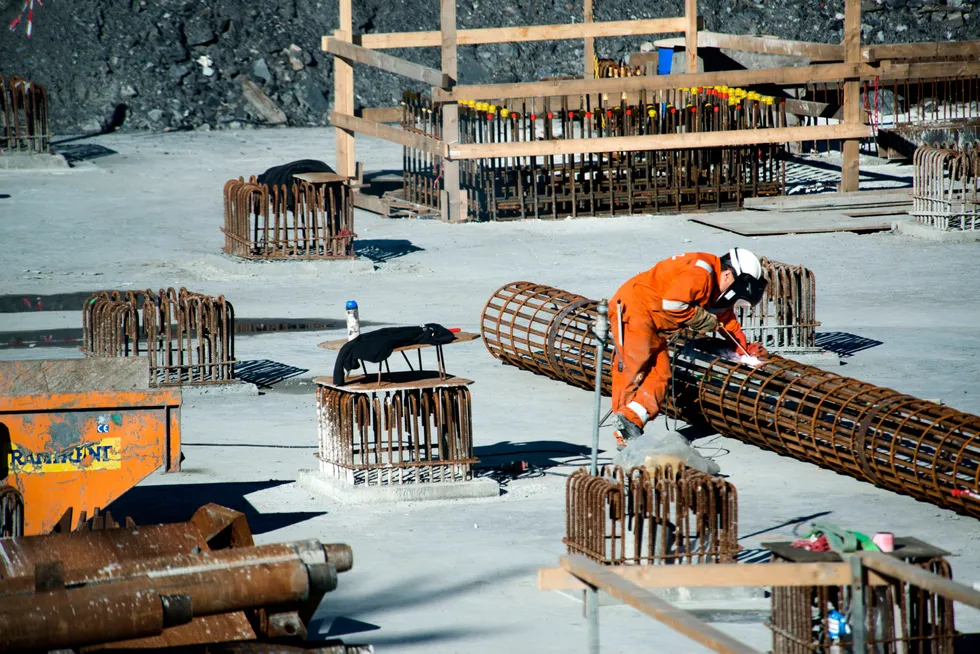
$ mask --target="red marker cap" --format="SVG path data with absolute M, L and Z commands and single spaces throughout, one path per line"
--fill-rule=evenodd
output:
M 553 112 L 548 112 L 547 117 L 549 120 L 553 119 Z

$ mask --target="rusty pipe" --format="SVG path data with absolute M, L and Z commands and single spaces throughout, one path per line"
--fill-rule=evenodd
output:
M 714 344 L 677 337 L 671 345 L 675 399 L 668 398 L 666 412 L 691 422 L 704 422 L 722 434 L 964 514 L 980 517 L 980 503 L 966 496 L 952 497 L 952 489 L 980 490 L 980 417 L 776 356 L 757 368 L 740 365 Z M 492 355 L 504 362 L 587 389 L 594 371 L 595 347 L 587 329 L 596 316 L 596 302 L 580 295 L 528 282 L 514 282 L 498 289 L 485 306 L 482 318 L 483 341 Z M 611 370 L 612 349 L 606 348 L 604 369 Z M 610 392 L 611 377 L 606 373 L 602 384 L 605 395 Z

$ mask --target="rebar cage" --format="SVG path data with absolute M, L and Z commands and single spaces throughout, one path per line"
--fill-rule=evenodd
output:
M 678 212 L 691 209 L 728 208 L 740 207 L 745 197 L 780 195 L 785 187 L 785 164 L 782 144 L 761 144 L 749 146 L 576 155 L 555 155 L 461 161 L 460 186 L 467 192 L 468 212 L 481 219 L 495 220 L 556 218 L 601 215 Z M 737 106 L 708 89 L 682 89 L 640 93 L 636 100 L 600 101 L 593 108 L 590 97 L 565 96 L 519 100 L 500 107 L 487 103 L 465 103 L 460 108 L 460 143 L 492 143 L 610 137 L 786 126 L 782 105 L 754 95 Z M 441 157 L 405 146 L 403 156 L 405 200 L 438 209 L 442 184 Z M 442 138 L 441 109 L 423 94 L 405 92 L 402 127 L 408 131 Z
M 955 637 L 953 601 L 899 580 L 886 585 L 865 587 L 864 605 L 866 609 L 863 618 L 867 636 L 865 653 L 873 654 L 953 654 Z M 772 615 L 767 624 L 773 634 L 773 654 L 811 654 L 831 652 L 844 646 L 834 642 L 828 625 L 831 609 L 847 615 L 852 589 L 843 587 L 815 586 L 811 587 L 772 587 Z M 944 557 L 908 561 L 932 573 L 948 579 L 952 578 L 951 566 Z M 783 562 L 782 558 L 774 557 L 773 562 Z M 853 623 L 854 616 L 847 617 Z
M 253 175 L 247 182 L 242 178 L 228 181 L 224 187 L 224 252 L 247 259 L 354 259 L 354 219 L 353 190 L 348 180 L 312 183 L 296 179 L 291 186 L 260 184 Z
M 748 339 L 761 343 L 771 351 L 815 349 L 816 328 L 820 323 L 815 320 L 815 278 L 813 272 L 802 266 L 788 264 L 762 258 L 762 264 L 768 283 L 764 299 L 755 307 L 737 310 L 737 317 Z
M 381 486 L 469 481 L 473 479 L 473 465 L 479 461 L 473 455 L 471 395 L 466 385 L 452 384 L 433 385 L 422 382 L 414 388 L 405 388 L 354 391 L 323 384 L 317 386 L 318 431 L 320 471 L 330 477 L 349 485 L 374 485 Z
M 974 142 L 972 147 L 957 149 L 943 145 L 938 146 L 924 145 L 916 149 L 913 159 L 914 168 L 913 187 L 913 209 L 911 213 L 917 222 L 942 231 L 972 231 L 980 229 L 980 149 Z
M 47 91 L 42 85 L 17 77 L 5 78 L 0 74 L 0 153 L 7 151 L 43 154 L 50 150 L 50 138 Z
M 151 291 L 105 291 L 91 295 L 83 307 L 83 344 L 80 349 L 89 357 L 148 356 L 151 386 L 171 386 L 228 383 L 235 381 L 234 366 L 234 308 L 223 296 L 213 297 L 180 289 L 169 288 L 155 293 Z
M 653 468 L 635 467 L 627 471 L 618 466 L 605 466 L 598 476 L 592 476 L 583 468 L 570 475 L 566 486 L 566 536 L 563 540 L 570 553 L 580 553 L 604 564 L 620 565 L 734 563 L 739 549 L 737 541 L 737 491 L 733 485 L 722 479 L 679 464 L 676 468 L 669 465 Z

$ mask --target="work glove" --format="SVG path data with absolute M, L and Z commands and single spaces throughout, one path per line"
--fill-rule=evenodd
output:
M 696 311 L 693 317 L 686 322 L 685 326 L 700 334 L 716 331 L 719 327 L 720 323 L 717 317 L 713 314 L 701 307 L 697 307 Z
M 755 357 L 760 358 L 764 358 L 769 355 L 768 351 L 758 342 L 754 342 L 748 344 L 745 349 L 748 354 Z

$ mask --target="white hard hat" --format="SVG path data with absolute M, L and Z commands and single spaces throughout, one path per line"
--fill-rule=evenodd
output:
M 761 279 L 763 276 L 763 270 L 761 262 L 755 254 L 744 248 L 740 248 L 736 247 L 731 249 L 728 254 L 729 263 L 735 271 L 736 277 L 742 274 L 746 274 L 756 279 Z

